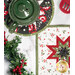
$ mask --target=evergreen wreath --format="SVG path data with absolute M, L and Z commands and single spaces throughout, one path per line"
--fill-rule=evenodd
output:
M 22 53 L 18 53 L 19 50 L 17 48 L 18 44 L 22 42 L 21 41 L 19 37 L 18 36 L 14 37 L 16 38 L 11 41 L 8 41 L 5 36 L 5 31 L 4 33 L 4 55 L 9 62 L 10 62 L 10 67 L 9 65 L 10 71 L 8 71 L 12 74 L 10 75 L 33 75 L 33 72 L 30 73 L 23 67 L 27 66 L 27 62 L 26 64 L 27 59 L 25 57 Z

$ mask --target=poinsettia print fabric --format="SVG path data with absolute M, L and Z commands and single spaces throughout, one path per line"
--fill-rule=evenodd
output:
M 40 75 L 70 75 L 70 58 L 69 54 L 70 50 L 70 28 L 68 27 L 49 27 L 45 29 L 45 30 L 38 34 L 38 53 L 39 53 L 38 58 L 38 62 L 39 72 L 38 70 L 39 74 Z M 63 60 L 67 61 L 67 62 L 69 66 L 69 68 L 67 72 L 63 73 L 58 72 L 56 69 L 56 64 L 59 60 Z M 66 52 L 65 56 L 63 52 L 63 50 L 65 50 Z M 62 49 L 63 47 L 64 49 Z M 61 48 L 62 50 L 60 50 Z

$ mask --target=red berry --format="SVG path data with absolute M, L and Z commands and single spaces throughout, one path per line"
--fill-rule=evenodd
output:
M 13 69 L 13 73 L 14 72 L 17 70 Z
M 23 73 L 20 72 L 19 74 L 21 75 Z
M 22 64 L 20 67 L 21 68 L 23 68 Z
M 23 65 L 23 63 L 20 64 Z
M 18 69 L 19 69 L 19 66 L 15 67 Z
M 4 37 L 4 41 L 7 41 L 6 37 L 5 39 Z
M 4 11 L 6 8 L 6 6 L 4 2 Z
M 24 59 L 21 60 L 23 64 L 24 60 Z
M 27 65 L 26 61 L 24 64 L 25 65 Z
M 4 30 L 4 35 L 6 33 Z
M 14 69 L 17 71 L 17 68 Z
M 18 69 L 19 73 L 21 70 L 19 67 Z
M 5 17 L 8 13 L 8 11 L 4 11 L 4 15 Z
M 19 73 L 22 71 L 18 70 Z
M 4 42 L 4 46 L 6 43 L 7 42 Z

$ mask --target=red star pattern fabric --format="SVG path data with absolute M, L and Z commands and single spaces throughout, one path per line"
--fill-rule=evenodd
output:
M 46 59 L 56 59 L 56 64 L 59 60 L 59 57 L 53 57 L 56 53 L 56 51 L 52 48 L 58 48 L 59 46 L 59 42 L 60 42 L 64 45 L 67 41 L 69 43 L 68 46 L 69 48 L 70 46 L 70 36 L 64 41 L 62 41 L 57 35 L 56 37 L 56 45 L 46 45 L 52 52 L 52 54 Z M 69 58 L 69 62 L 68 63 L 70 68 L 70 56 Z

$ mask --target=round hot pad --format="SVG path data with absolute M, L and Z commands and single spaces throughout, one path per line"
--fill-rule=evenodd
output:
M 5 24 L 11 33 L 13 33 L 13 32 L 25 35 L 35 34 L 42 30 L 43 29 L 49 24 L 50 24 L 51 21 L 53 16 L 53 8 L 54 10 L 53 5 L 54 7 L 53 3 L 53 0 L 36 0 L 38 1 L 34 0 L 5 0 L 4 3 L 5 3 L 4 6 L 4 18 Z

